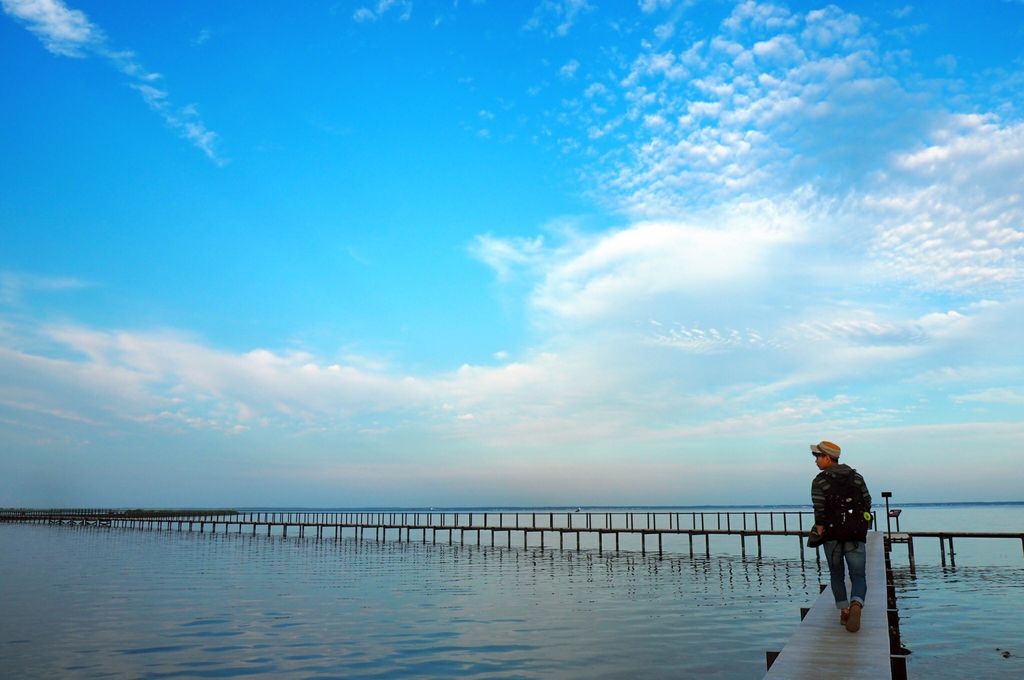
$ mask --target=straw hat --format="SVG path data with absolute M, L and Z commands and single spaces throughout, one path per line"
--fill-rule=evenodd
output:
M 840 456 L 841 450 L 840 446 L 832 442 L 823 440 L 817 444 L 810 445 L 811 453 L 816 456 L 822 454 L 827 455 L 834 459 L 838 460 Z

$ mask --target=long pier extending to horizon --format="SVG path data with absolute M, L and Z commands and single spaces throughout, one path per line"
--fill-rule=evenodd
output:
M 229 532 L 304 537 L 308 534 L 319 539 L 348 535 L 361 539 L 386 540 L 390 531 L 398 541 L 444 541 L 451 544 L 457 534 L 459 543 L 465 544 L 467 535 L 480 545 L 487 536 L 493 546 L 499 536 L 511 548 L 514 536 L 521 534 L 524 548 L 531 534 L 539 538 L 540 546 L 544 548 L 546 536 L 556 534 L 559 548 L 566 548 L 566 538 L 579 550 L 581 533 L 596 536 L 599 550 L 620 548 L 620 536 L 640 536 L 642 553 L 647 553 L 648 542 L 656 539 L 658 553 L 663 551 L 663 535 L 687 535 L 692 553 L 694 537 L 704 537 L 706 551 L 710 552 L 711 535 L 738 535 L 745 553 L 747 538 L 754 539 L 760 555 L 763 536 L 797 536 L 800 553 L 804 558 L 804 538 L 814 521 L 811 510 L 600 512 L 566 511 L 362 511 L 344 512 L 200 510 L 36 509 L 0 509 L 0 522 L 23 522 L 207 532 Z
M 805 538 L 814 521 L 812 510 L 632 511 L 507 511 L 503 510 L 403 511 L 243 511 L 219 509 L 111 509 L 77 508 L 46 509 L 0 508 L 0 522 L 38 523 L 209 532 L 263 533 L 267 536 L 337 538 L 347 535 L 362 540 L 387 540 L 390 532 L 398 542 L 415 540 L 437 542 L 439 538 L 451 545 L 457 533 L 459 544 L 465 544 L 467 536 L 479 546 L 487 536 L 492 547 L 500 536 L 512 548 L 514 536 L 521 534 L 524 548 L 532 534 L 539 538 L 540 547 L 545 547 L 546 536 L 557 535 L 558 548 L 565 549 L 567 535 L 571 548 L 580 549 L 580 534 L 596 536 L 598 550 L 620 549 L 620 536 L 640 536 L 640 552 L 647 553 L 649 541 L 657 541 L 657 553 L 662 553 L 664 536 L 687 536 L 691 555 L 694 551 L 694 538 L 704 538 L 704 552 L 711 554 L 710 536 L 738 536 L 745 554 L 748 538 L 755 541 L 758 556 L 762 554 L 762 538 L 772 536 L 797 537 L 801 560 L 805 559 Z M 955 566 L 953 538 L 990 538 L 1019 539 L 1024 551 L 1024 532 L 926 531 L 915 532 L 901 531 L 887 533 L 891 543 L 906 544 L 911 569 L 915 563 L 914 538 L 939 538 L 941 562 L 948 560 Z

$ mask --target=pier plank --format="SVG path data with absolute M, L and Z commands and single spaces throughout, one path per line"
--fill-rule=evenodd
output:
M 839 615 L 830 587 L 825 589 L 816 600 L 765 676 L 765 680 L 792 680 L 828 678 L 832 680 L 879 680 L 891 678 L 890 649 L 887 610 L 883 532 L 869 532 L 866 561 L 867 593 L 860 632 L 850 634 L 839 622 Z

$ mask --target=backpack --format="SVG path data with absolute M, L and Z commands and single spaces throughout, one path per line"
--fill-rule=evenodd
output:
M 864 517 L 866 512 L 870 518 L 870 505 L 864 501 L 863 490 L 854 482 L 855 470 L 851 474 L 840 477 L 829 477 L 830 485 L 825 494 L 825 540 L 864 542 L 871 520 Z

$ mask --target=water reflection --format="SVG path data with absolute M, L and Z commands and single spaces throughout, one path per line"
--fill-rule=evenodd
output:
M 764 650 L 781 648 L 797 624 L 799 607 L 810 605 L 827 576 L 814 558 L 800 559 L 791 541 L 766 541 L 763 555 L 744 554 L 737 538 L 712 540 L 712 552 L 690 556 L 685 537 L 667 546 L 664 554 L 607 550 L 527 547 L 453 542 L 299 538 L 78 527 L 0 525 L 0 603 L 0 677 L 104 676 L 159 677 L 221 677 L 259 674 L 318 677 L 756 677 L 763 672 Z M 914 650 L 909 667 L 917 677 L 1024 677 L 1024 638 L 1017 613 L 1024 601 L 1024 575 L 1019 558 L 995 568 L 960 562 L 961 566 L 917 564 L 916 575 L 893 554 L 905 644 Z
M 0 625 L 0 676 L 21 677 L 126 675 L 136 677 L 223 677 L 240 674 L 365 677 L 421 676 L 607 677 L 756 676 L 762 669 L 764 649 L 779 647 L 794 629 L 798 608 L 816 595 L 820 575 L 811 562 L 730 555 L 640 554 L 481 545 L 311 538 L 112 529 L 5 525 L 0 530 L 6 549 L 0 559 L 0 598 L 6 606 Z

